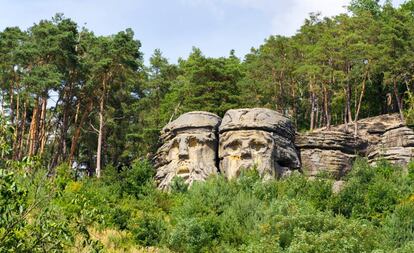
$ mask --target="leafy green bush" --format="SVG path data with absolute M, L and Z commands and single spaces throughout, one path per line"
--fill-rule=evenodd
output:
M 351 217 L 368 219 L 378 224 L 392 211 L 400 198 L 407 197 L 413 189 L 407 180 L 407 176 L 401 168 L 382 162 L 375 166 L 371 166 L 364 160 L 358 160 L 355 164 L 347 179 L 347 183 L 343 190 L 333 199 L 333 210 L 337 213 L 341 214 L 347 217 Z
M 144 213 L 143 216 L 136 219 L 132 221 L 129 228 L 132 232 L 135 242 L 140 245 L 145 246 L 157 246 L 164 237 L 165 236 L 166 226 L 163 220 L 162 216 L 148 213 Z
M 73 238 L 70 231 L 67 228 L 67 223 L 59 217 L 55 211 L 45 208 L 49 199 L 42 196 L 41 192 L 45 192 L 40 188 L 36 193 L 29 193 L 31 181 L 31 177 L 25 173 L 19 174 L 0 169 L 0 252 L 46 252 L 61 251 L 68 242 Z M 51 193 L 50 197 L 54 196 Z
M 390 238 L 390 241 L 395 245 L 393 246 L 399 247 L 403 246 L 408 243 L 414 243 L 414 196 L 407 201 L 400 204 L 396 206 L 394 213 L 388 217 L 384 228 Z

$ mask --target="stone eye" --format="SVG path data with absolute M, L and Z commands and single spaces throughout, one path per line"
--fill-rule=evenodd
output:
M 241 144 L 240 143 L 239 141 L 234 141 L 225 146 L 226 149 L 237 150 L 239 149 Z
M 250 147 L 254 150 L 259 151 L 267 146 L 263 143 L 259 142 L 252 142 L 251 144 L 250 142 Z
M 199 141 L 195 138 L 191 138 L 188 143 L 189 148 L 190 147 L 194 147 L 197 146 L 198 142 Z
M 179 146 L 179 145 L 178 141 L 174 141 L 171 147 L 172 148 L 178 148 Z

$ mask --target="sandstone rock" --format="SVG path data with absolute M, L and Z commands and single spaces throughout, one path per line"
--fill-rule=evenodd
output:
M 219 128 L 219 148 L 220 170 L 227 178 L 233 178 L 238 176 L 243 168 L 256 168 L 264 178 L 273 178 L 277 176 L 281 176 L 291 169 L 296 169 L 300 167 L 300 162 L 297 151 L 293 143 L 294 139 L 294 130 L 289 119 L 278 113 L 272 110 L 261 108 L 254 108 L 252 109 L 240 109 L 227 111 Z
M 380 142 L 371 148 L 368 157 L 369 161 L 373 164 L 377 163 L 381 158 L 394 164 L 405 166 L 414 156 L 414 131 L 407 127 L 397 127 L 399 128 L 392 129 L 384 133 L 381 138 Z
M 263 130 L 263 131 L 275 133 L 281 136 L 290 140 L 293 140 L 295 135 L 295 131 L 290 120 L 281 114 L 273 110 L 268 109 L 264 108 L 248 108 L 244 109 L 234 109 L 227 111 L 223 118 L 222 122 L 219 128 L 220 133 L 232 130 L 247 130 L 251 129 L 256 130 Z
M 396 128 L 403 127 L 404 123 L 400 119 L 399 114 L 386 114 L 372 117 L 359 120 L 357 125 L 358 131 L 358 136 L 363 139 L 369 142 L 370 146 L 374 145 L 380 142 L 383 134 L 388 131 Z M 344 124 L 332 127 L 332 130 L 338 131 L 351 134 L 355 133 L 354 123 L 349 123 L 347 126 Z
M 161 131 L 161 139 L 165 140 L 173 137 L 180 131 L 188 129 L 191 131 L 195 129 L 204 129 L 207 131 L 212 131 L 216 133 L 221 121 L 221 118 L 214 114 L 209 112 L 201 111 L 193 111 L 181 115 L 175 120 L 167 124 Z
M 338 179 L 347 173 L 351 167 L 354 160 L 357 155 L 368 158 L 368 161 L 372 164 L 376 164 L 381 158 L 394 164 L 405 165 L 414 157 L 414 131 L 406 126 L 400 119 L 398 114 L 388 114 L 369 118 L 362 119 L 358 121 L 358 138 L 353 138 L 355 129 L 353 123 L 334 126 L 329 130 L 322 128 L 306 134 L 299 134 L 296 138 L 296 144 L 300 152 L 303 165 L 303 171 L 308 175 L 313 176 L 321 171 L 328 171 L 333 173 Z
M 185 182 L 190 185 L 195 181 L 203 181 L 210 175 L 218 173 L 217 162 L 217 149 L 218 143 L 217 134 L 218 126 L 221 120 L 217 115 L 206 112 L 196 111 L 198 112 L 190 112 L 182 115 L 175 120 L 166 125 L 161 132 L 161 140 L 163 144 L 158 150 L 154 158 L 155 166 L 157 170 L 155 178 L 158 184 L 158 187 L 164 190 L 168 189 L 173 178 L 177 176 L 184 178 Z
M 345 175 L 350 170 L 357 155 L 363 153 L 367 146 L 367 142 L 359 138 L 352 137 L 353 135 L 338 131 L 319 131 L 296 135 L 296 145 L 300 151 L 300 155 L 302 163 L 302 170 L 306 176 L 315 176 L 321 172 L 328 172 L 338 179 Z
M 400 119 L 399 114 L 387 114 L 363 119 L 358 122 L 358 136 L 368 142 L 368 146 L 366 150 L 366 156 L 371 164 L 376 164 L 381 159 L 391 162 L 391 163 L 404 166 L 413 158 L 414 140 L 414 131 L 406 126 Z M 345 131 L 345 125 L 338 125 L 337 129 Z M 353 124 L 349 124 L 348 131 L 352 131 Z
M 357 156 L 367 157 L 370 163 L 374 164 L 383 159 L 396 164 L 405 165 L 414 157 L 414 131 L 406 126 L 400 120 L 398 114 L 384 115 L 358 120 L 358 137 L 354 137 L 354 124 L 333 126 L 329 129 L 317 129 L 312 132 L 296 135 L 290 120 L 275 111 L 261 108 L 245 109 L 229 110 L 222 120 L 215 114 L 199 111 L 186 113 L 165 126 L 161 132 L 161 140 L 163 144 L 155 154 L 156 179 L 161 189 L 168 189 L 172 179 L 176 176 L 184 178 L 185 182 L 191 185 L 195 181 L 203 181 L 210 175 L 215 174 L 220 171 L 227 178 L 237 177 L 242 169 L 255 168 L 265 179 L 288 175 L 294 170 L 301 169 L 304 174 L 312 178 L 321 172 L 328 172 L 339 180 L 351 169 L 354 161 Z
M 360 138 L 356 138 L 350 134 L 338 131 L 320 131 L 318 132 L 311 132 L 297 135 L 295 143 L 297 147 L 309 149 L 317 148 L 318 149 L 334 150 L 338 150 L 342 152 L 351 154 L 355 154 L 356 150 L 363 151 L 367 146 L 367 142 Z

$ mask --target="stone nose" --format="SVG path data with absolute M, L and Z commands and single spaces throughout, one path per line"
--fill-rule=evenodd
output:
M 250 159 L 251 157 L 251 153 L 249 148 L 243 148 L 241 151 L 241 158 L 244 159 Z
M 178 156 L 180 160 L 184 160 L 189 158 L 188 146 L 186 140 L 184 139 L 182 139 L 179 144 L 179 151 Z

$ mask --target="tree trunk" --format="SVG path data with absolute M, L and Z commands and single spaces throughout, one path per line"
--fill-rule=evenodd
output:
M 39 135 L 40 143 L 40 155 L 42 155 L 44 151 L 47 138 L 46 133 L 46 119 L 47 101 L 47 97 L 46 95 L 42 97 L 42 108 L 40 120 L 40 137 Z
M 310 94 L 311 104 L 310 121 L 310 130 L 313 130 L 315 127 L 315 115 L 316 111 L 315 98 L 315 94 L 313 90 L 313 79 L 311 78 L 309 85 Z
M 315 115 L 316 111 L 315 104 L 315 95 L 312 91 L 311 94 L 311 107 L 310 124 L 310 130 L 313 130 L 315 127 Z
M 52 160 L 50 166 L 52 168 L 56 167 L 61 161 L 65 161 L 67 158 L 67 141 L 66 143 L 67 134 L 69 126 L 68 127 L 69 118 L 70 102 L 72 86 L 70 83 L 69 88 L 65 87 L 64 89 L 63 98 L 63 109 L 62 124 L 60 128 L 60 135 L 58 141 L 58 147 Z M 76 108 L 79 109 L 79 106 Z M 77 111 L 78 114 L 78 110 Z
M 397 85 L 397 80 L 395 79 L 393 79 L 393 86 L 394 92 L 396 99 L 399 111 L 401 121 L 405 122 L 405 120 L 403 110 L 403 105 L 401 100 L 401 96 L 400 98 Z
M 3 119 L 5 115 L 4 112 L 4 93 L 5 92 L 1 91 L 2 94 L 1 99 L 1 115 Z
M 329 97 L 328 90 L 325 84 L 323 88 L 324 90 L 324 108 L 325 118 L 325 122 L 327 129 L 330 129 L 331 119 L 329 103 Z
M 14 136 L 13 143 L 13 152 L 12 156 L 14 160 L 15 159 L 17 158 L 18 151 L 19 137 L 21 135 L 20 128 L 21 130 L 20 125 L 21 125 L 19 121 L 20 121 L 20 98 L 18 93 L 17 92 L 16 103 L 16 114 L 14 127 L 14 131 L 13 136 Z
M 14 93 L 13 86 L 11 86 L 10 89 L 10 115 L 10 119 L 11 125 L 14 125 L 15 116 L 14 113 Z
M 87 107 L 85 109 L 73 135 L 72 137 L 70 153 L 69 158 L 69 164 L 71 168 L 73 161 L 77 145 L 80 135 L 82 126 L 86 120 L 88 115 L 92 109 L 92 106 L 93 104 L 91 100 L 88 103 Z M 76 123 L 78 119 L 77 116 L 75 121 Z
M 99 178 L 101 177 L 101 163 L 102 157 L 101 159 L 102 153 L 102 144 L 103 138 L 104 118 L 105 99 L 106 93 L 106 81 L 104 78 L 102 89 L 102 94 L 100 99 L 99 112 L 99 126 L 98 137 L 97 152 L 96 165 L 96 169 L 95 174 L 96 172 L 96 177 Z
M 33 112 L 30 126 L 29 130 L 28 139 L 28 156 L 31 156 L 35 154 L 35 150 L 37 145 L 38 127 L 39 123 L 39 118 L 38 114 L 39 108 L 39 100 L 40 99 L 36 98 Z
M 23 152 L 23 147 L 24 139 L 26 128 L 27 110 L 27 105 L 28 103 L 27 98 L 23 105 L 23 114 L 21 122 L 21 128 L 19 136 L 17 154 L 17 158 L 15 159 L 19 160 L 22 158 Z
M 368 70 L 366 70 L 366 71 L 363 78 L 361 91 L 357 105 L 355 114 L 354 125 L 354 136 L 358 136 L 358 124 L 357 122 L 359 118 L 359 115 L 362 103 L 363 98 L 366 88 L 366 83 L 368 76 Z

